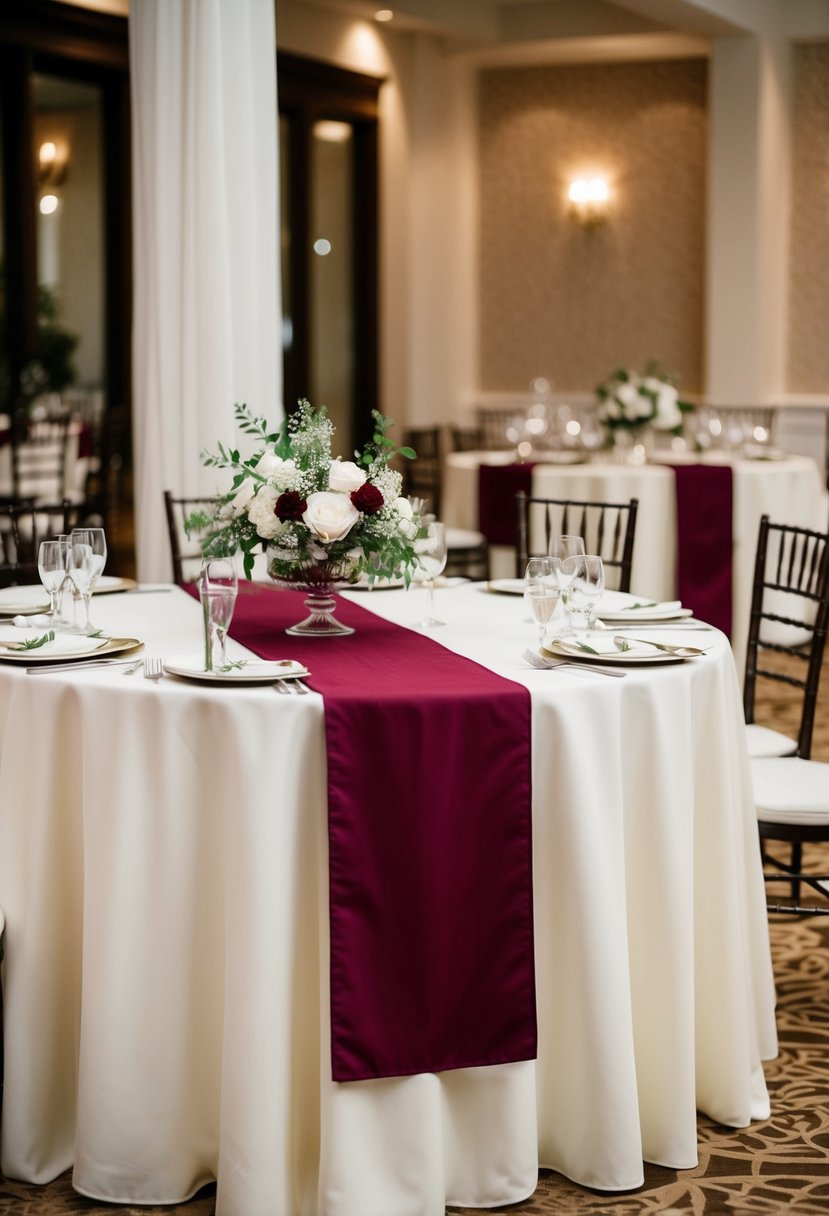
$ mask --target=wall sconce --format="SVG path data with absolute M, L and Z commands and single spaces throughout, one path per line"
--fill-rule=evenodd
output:
M 44 141 L 38 149 L 38 185 L 40 189 L 48 188 L 53 189 L 63 184 L 67 175 L 68 157 L 68 149 L 65 144 L 59 145 L 52 141 Z
M 586 228 L 594 227 L 606 220 L 609 200 L 609 186 L 604 178 L 596 177 L 591 179 L 575 179 L 569 184 L 568 195 L 571 211 L 575 218 Z

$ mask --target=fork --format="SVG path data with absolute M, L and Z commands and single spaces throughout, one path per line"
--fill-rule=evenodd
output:
M 614 678 L 624 678 L 628 673 L 591 665 L 578 661 L 571 662 L 563 659 L 546 659 L 528 648 L 523 653 L 522 657 L 529 665 L 541 670 L 554 670 L 558 668 L 572 668 Z
M 162 659 L 148 656 L 143 659 L 143 672 L 144 678 L 151 680 L 155 682 L 161 679 L 164 674 Z

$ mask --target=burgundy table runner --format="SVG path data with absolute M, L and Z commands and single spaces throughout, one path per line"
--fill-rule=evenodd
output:
M 675 475 L 677 518 L 677 593 L 684 606 L 692 609 L 695 616 L 713 625 L 730 637 L 732 622 L 733 515 L 733 476 L 731 465 L 669 464 Z
M 515 496 L 520 490 L 530 495 L 533 462 L 504 465 L 493 465 L 481 463 L 478 470 L 478 527 L 490 544 L 503 545 L 516 545 L 516 519 Z
M 331 1021 L 332 1073 L 337 1082 L 521 1061 L 536 1057 L 531 838 L 530 698 L 527 690 L 450 651 L 429 638 L 382 619 L 360 606 L 338 598 L 337 617 L 358 631 L 342 638 L 304 639 L 286 636 L 282 630 L 304 617 L 303 594 L 247 583 L 241 585 L 230 635 L 263 658 L 296 658 L 312 671 L 307 683 L 324 696 L 328 768 Z

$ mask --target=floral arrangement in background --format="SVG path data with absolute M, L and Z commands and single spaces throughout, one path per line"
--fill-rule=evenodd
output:
M 285 419 L 278 431 L 271 431 L 265 419 L 254 416 L 245 404 L 233 407 L 239 429 L 259 441 L 253 454 L 243 460 L 239 452 L 219 444 L 216 453 L 202 452 L 203 465 L 233 471 L 232 483 L 211 514 L 197 513 L 187 518 L 188 531 L 200 531 L 204 556 L 223 556 L 243 551 L 245 577 L 250 577 L 256 552 L 265 549 L 269 557 L 268 571 L 273 579 L 314 585 L 339 581 L 354 582 L 363 574 L 371 580 L 402 577 L 407 585 L 418 562 L 414 547 L 417 526 L 409 500 L 401 496 L 402 476 L 389 465 L 396 453 L 411 460 L 416 454 L 408 447 L 397 448 L 385 434 L 394 423 L 374 410 L 374 437 L 352 461 L 332 457 L 333 426 L 324 406 L 316 408 L 303 399 L 295 412 Z
M 680 399 L 675 377 L 667 374 L 654 362 L 650 362 L 642 374 L 625 369 L 618 369 L 596 389 L 599 402 L 599 419 L 611 432 L 616 429 L 629 429 L 649 426 L 662 431 L 678 431 L 682 424 L 683 413 L 694 409 L 693 404 Z

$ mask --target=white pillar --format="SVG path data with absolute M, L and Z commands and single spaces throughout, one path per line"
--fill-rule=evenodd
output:
M 715 40 L 710 61 L 710 95 L 709 228 L 707 282 L 707 398 L 714 404 L 748 405 L 774 403 L 785 391 L 787 267 L 789 222 L 791 97 L 790 43 L 782 37 L 750 36 Z

